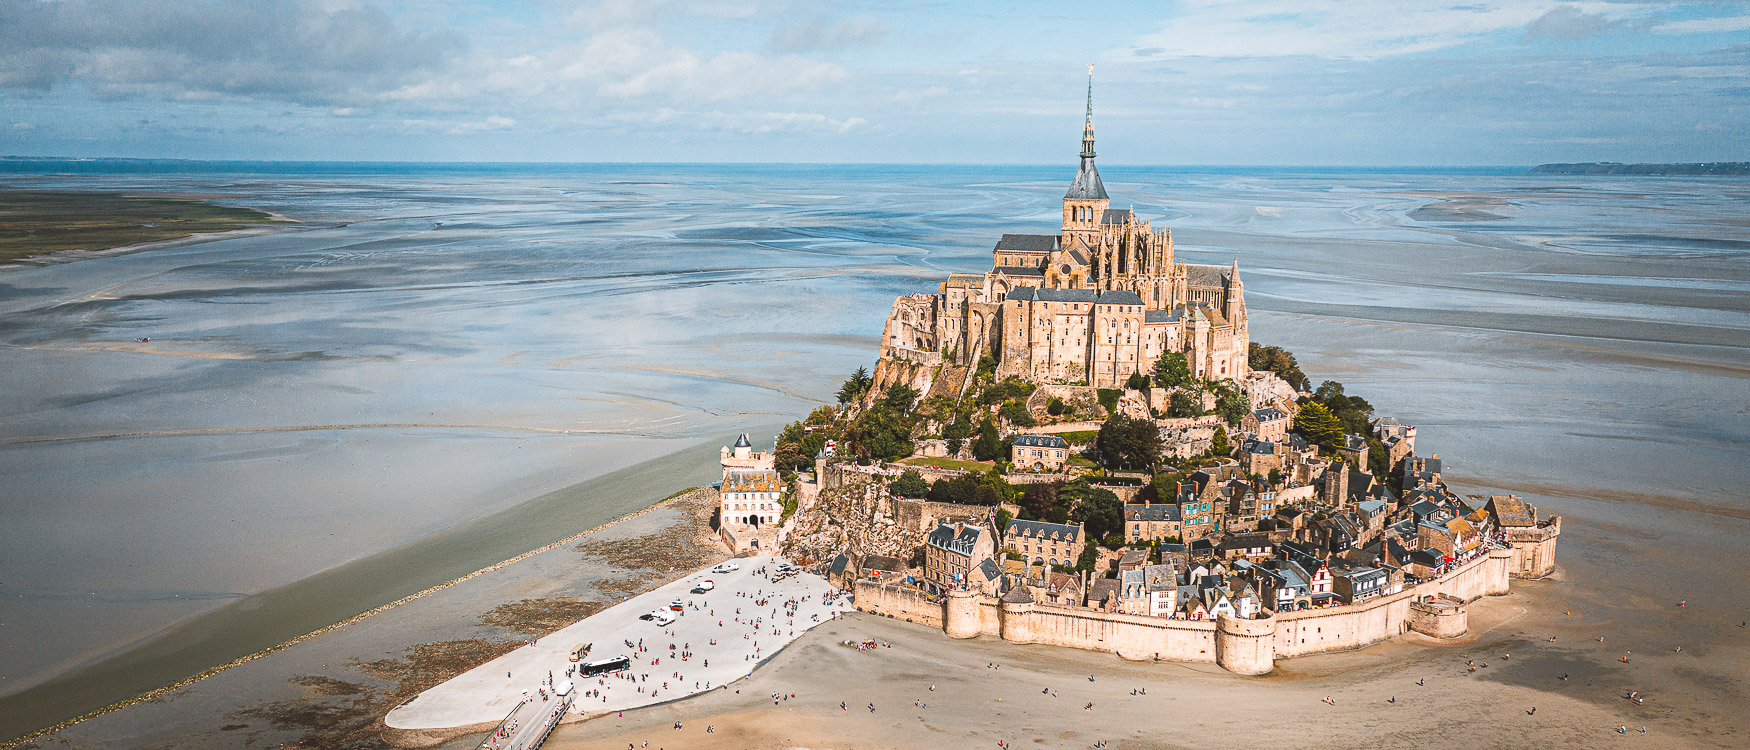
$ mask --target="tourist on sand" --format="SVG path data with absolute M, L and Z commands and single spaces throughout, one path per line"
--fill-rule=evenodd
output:
M 1536 711 L 1536 707 L 1532 707 L 1527 711 L 1528 715 L 1535 715 Z

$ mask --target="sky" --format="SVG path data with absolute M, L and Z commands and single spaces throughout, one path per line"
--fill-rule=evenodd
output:
M 1750 2 L 1410 0 L 1193 0 L 1138 3 L 718 0 L 431 0 L 0 0 L 0 155 L 278 160 L 692 162 L 1060 163 L 1078 153 L 1089 65 L 1094 64 L 1095 122 L 1102 164 L 1381 166 L 1527 165 L 1563 161 L 1750 161 Z

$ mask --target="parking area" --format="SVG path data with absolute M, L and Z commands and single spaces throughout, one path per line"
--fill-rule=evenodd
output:
M 768 556 L 735 559 L 736 571 L 700 571 L 619 604 L 438 685 L 387 714 L 386 724 L 399 729 L 438 729 L 499 721 L 528 696 L 537 701 L 556 684 L 570 680 L 575 684 L 574 712 L 583 713 L 624 710 L 671 700 L 723 686 L 749 674 L 762 661 L 811 628 L 851 608 L 843 595 L 818 576 L 798 571 L 783 575 L 781 558 Z M 584 663 L 623 656 L 631 662 L 628 670 L 593 676 L 567 675 L 576 665 L 569 656 L 579 644 L 593 645 Z M 660 612 L 672 622 L 640 618 Z M 713 583 L 710 591 L 693 593 L 705 580 Z

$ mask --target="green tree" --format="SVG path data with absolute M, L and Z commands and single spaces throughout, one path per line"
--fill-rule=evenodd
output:
M 933 483 L 927 496 L 930 501 L 970 505 L 977 503 L 978 493 L 981 486 L 980 478 L 974 474 L 964 474 L 947 479 L 938 480 Z
M 1267 479 L 1270 486 L 1281 486 L 1283 475 L 1279 468 L 1274 468 L 1270 470 Z
M 899 415 L 907 415 L 920 394 L 917 390 L 901 383 L 896 383 L 888 387 L 883 395 L 879 406 Z
M 1250 410 L 1250 403 L 1245 395 L 1228 383 L 1224 382 L 1219 386 L 1216 411 L 1226 423 L 1237 426 L 1241 423 L 1243 418 Z
M 1310 381 L 1300 369 L 1294 355 L 1279 347 L 1265 346 L 1252 342 L 1249 346 L 1249 364 L 1252 369 L 1273 372 L 1297 390 L 1303 392 L 1309 390 Z
M 987 416 L 980 423 L 977 435 L 972 444 L 972 449 L 975 459 L 982 461 L 995 460 L 1001 458 L 1005 452 L 1005 447 L 995 424 L 991 418 Z
M 1102 425 L 1097 438 L 1097 443 L 1102 460 L 1107 466 L 1138 468 L 1152 466 L 1158 459 L 1162 447 L 1159 430 L 1152 420 L 1137 419 L 1115 414 Z
M 1048 400 L 1047 407 L 1047 412 L 1052 416 L 1061 416 L 1067 411 L 1067 407 L 1061 398 L 1054 396 Z
M 1101 488 L 1094 488 L 1093 493 L 1078 506 L 1072 517 L 1080 522 L 1090 539 L 1101 539 L 1110 534 L 1122 531 L 1124 523 L 1123 504 L 1113 492 Z
M 1294 430 L 1309 442 L 1322 446 L 1329 447 L 1343 434 L 1343 426 L 1325 405 L 1316 401 L 1308 401 L 1301 406 L 1294 420 Z
M 1036 425 L 1036 421 L 1022 402 L 1017 400 L 1011 400 L 1004 403 L 999 412 L 1000 416 L 1012 424 L 1022 427 L 1031 427 Z
M 999 508 L 996 512 L 995 517 L 996 527 L 998 532 L 1005 532 L 1014 516 L 1008 510 Z
M 1222 426 L 1217 426 L 1212 440 L 1211 453 L 1217 457 L 1226 457 L 1230 455 L 1232 450 L 1226 430 Z
M 866 369 L 859 367 L 850 379 L 845 382 L 839 390 L 837 396 L 839 405 L 848 404 L 861 398 L 870 388 L 872 381 Z
M 859 417 L 848 436 L 860 449 L 860 455 L 889 460 L 894 460 L 911 455 L 915 448 L 909 437 L 911 425 L 903 416 L 888 409 L 879 407 L 870 410 Z
M 1200 396 L 1194 392 L 1185 390 L 1175 390 L 1169 398 L 1168 416 L 1174 418 L 1184 418 L 1200 416 L 1203 414 L 1202 401 Z
M 891 483 L 890 489 L 893 494 L 903 497 L 914 498 L 922 498 L 928 495 L 930 487 L 919 472 L 914 469 L 907 469 Z
M 1193 381 L 1188 361 L 1183 353 L 1175 352 L 1166 352 L 1157 361 L 1154 367 L 1153 372 L 1155 383 L 1161 387 L 1179 387 L 1191 385 Z
M 1145 390 L 1149 387 L 1149 377 L 1141 373 L 1132 373 L 1128 379 L 1125 386 L 1127 390 L 1136 390 L 1140 391 Z
M 1021 518 L 1028 520 L 1043 520 L 1058 503 L 1058 492 L 1065 485 L 1054 482 L 1027 485 L 1019 500 Z

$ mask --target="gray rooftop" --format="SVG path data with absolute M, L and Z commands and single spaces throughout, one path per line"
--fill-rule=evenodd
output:
M 999 250 L 1029 252 L 1049 252 L 1057 249 L 1060 237 L 1056 235 L 1011 234 L 1004 234 L 999 240 L 995 249 Z
M 1095 200 L 1107 200 L 1109 197 L 1103 186 L 1092 156 L 1083 156 L 1077 172 L 1066 194 L 1064 199 Z

